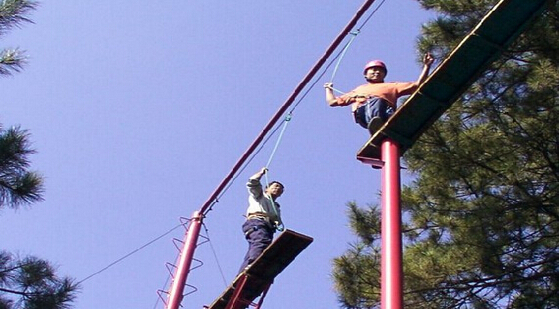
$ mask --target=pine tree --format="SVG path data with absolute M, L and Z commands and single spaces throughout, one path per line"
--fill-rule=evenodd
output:
M 4 251 L 0 251 L 0 308 L 13 309 L 17 308 L 34 309 L 62 309 L 71 308 L 70 303 L 74 300 L 77 287 L 75 283 L 69 278 L 59 278 L 55 273 L 55 269 L 47 261 L 34 257 L 18 258 L 9 253 Z
M 559 308 L 559 9 L 557 1 L 550 1 L 547 11 L 483 75 L 449 111 L 435 123 L 405 155 L 405 163 L 416 176 L 415 181 L 402 190 L 402 205 L 407 221 L 405 225 L 404 272 L 405 276 L 404 299 L 406 308 Z M 350 204 L 350 224 L 360 239 L 348 252 L 334 261 L 334 276 L 341 304 L 347 308 L 377 308 L 379 303 L 379 223 L 377 207 L 360 208 Z M 421 0 L 424 8 L 438 11 L 440 17 L 425 26 L 419 44 L 420 53 L 430 50 L 441 60 L 497 1 L 493 0 Z
M 36 172 L 28 170 L 30 162 L 28 156 L 35 152 L 30 148 L 29 141 L 29 134 L 18 127 L 14 127 L 7 130 L 0 129 L 0 208 L 8 207 L 11 208 L 16 208 L 22 205 L 42 200 L 43 182 L 42 177 Z
M 47 261 L 31 256 L 21 258 L 4 251 L 0 251 L 0 309 L 61 309 L 70 308 L 70 304 L 74 299 L 79 286 L 67 277 L 61 278 L 56 275 L 54 267 Z M 4 130 L 0 125 L 0 208 L 16 208 L 42 200 L 43 186 L 43 179 L 41 175 L 29 169 L 30 162 L 28 157 L 35 152 L 30 147 L 28 132 L 17 127 Z M 24 15 L 36 7 L 36 3 L 32 1 L 18 0 L 5 0 L 0 3 L 0 35 L 24 21 L 29 21 Z M 0 75 L 9 75 L 20 70 L 23 63 L 24 57 L 18 49 L 6 49 L 0 55 Z

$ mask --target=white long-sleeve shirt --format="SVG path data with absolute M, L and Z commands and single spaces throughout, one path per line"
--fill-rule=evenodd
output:
M 247 183 L 247 187 L 249 194 L 248 201 L 249 205 L 246 214 L 247 218 L 250 216 L 255 216 L 263 219 L 268 221 L 273 226 L 279 226 L 283 225 L 281 218 L 280 208 L 278 203 L 273 201 L 268 195 L 263 192 L 262 185 L 259 179 L 250 178 Z

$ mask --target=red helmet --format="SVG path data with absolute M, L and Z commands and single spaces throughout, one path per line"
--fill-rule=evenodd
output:
M 379 60 L 373 60 L 369 62 L 368 62 L 364 68 L 363 74 L 366 74 L 366 72 L 369 68 L 376 67 L 380 67 L 384 69 L 386 75 L 387 71 L 387 68 L 384 62 L 383 62 Z

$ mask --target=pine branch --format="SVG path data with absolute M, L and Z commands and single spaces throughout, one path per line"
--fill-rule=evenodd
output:
M 27 0 L 4 0 L 0 5 L 0 35 L 6 34 L 5 33 L 14 27 L 19 27 L 23 23 L 27 22 L 32 23 L 30 19 L 25 16 L 31 12 L 29 11 L 35 10 L 38 5 L 37 1 Z
M 27 63 L 27 59 L 24 55 L 24 52 L 17 49 L 8 49 L 3 51 L 0 55 L 0 75 L 11 75 L 14 73 L 20 72 L 23 68 L 23 66 Z

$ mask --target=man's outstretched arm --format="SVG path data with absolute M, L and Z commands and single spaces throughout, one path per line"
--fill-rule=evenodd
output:
M 417 83 L 418 86 L 422 84 L 427 78 L 430 72 L 430 68 L 434 61 L 434 59 L 430 53 L 426 53 L 423 58 L 423 63 L 424 65 L 421 73 L 416 83 Z

